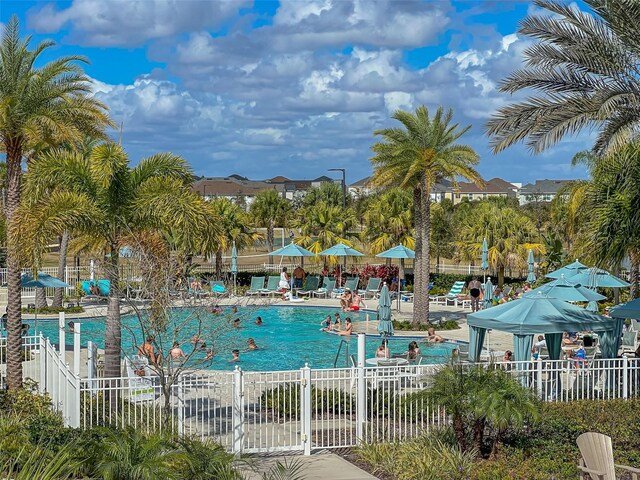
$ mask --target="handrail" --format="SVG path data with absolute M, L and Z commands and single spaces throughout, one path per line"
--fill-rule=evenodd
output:
M 339 347 L 334 360 L 334 366 L 332 367 L 337 368 L 337 364 L 343 344 L 347 345 L 346 346 L 345 349 L 345 353 L 346 365 L 344 366 L 348 366 L 349 350 L 349 342 L 343 339 L 342 339 L 339 345 Z

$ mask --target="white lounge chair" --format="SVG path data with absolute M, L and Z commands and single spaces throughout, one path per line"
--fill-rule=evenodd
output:
M 430 300 L 432 300 L 437 304 L 441 303 L 444 305 L 448 305 L 450 301 L 451 303 L 457 307 L 459 302 L 463 303 L 463 300 L 459 298 L 465 285 L 465 281 L 456 281 L 453 285 L 450 290 L 446 295 L 430 296 Z M 470 299 L 469 302 L 470 305 Z
M 326 298 L 331 297 L 333 291 L 335 287 L 336 279 L 335 277 L 331 277 L 325 276 L 323 279 L 323 283 L 322 287 L 312 292 L 312 296 L 320 298 L 318 297 Z
M 368 299 L 367 298 L 368 293 L 373 299 L 379 292 L 381 287 L 381 278 L 370 277 L 368 281 L 367 286 L 363 289 L 358 290 L 358 294 L 361 295 L 364 299 Z
M 589 478 L 592 480 L 616 480 L 616 468 L 631 473 L 632 480 L 638 480 L 639 469 L 614 463 L 613 451 L 611 438 L 603 434 L 594 432 L 588 432 L 581 435 L 577 438 L 577 444 L 582 457 L 577 468 L 582 472 L 582 478 Z
M 622 347 L 622 353 L 629 352 L 634 352 L 638 349 L 639 343 L 637 337 L 637 331 L 629 331 L 623 333 L 622 344 L 621 349 Z
M 129 395 L 129 400 L 133 402 L 143 402 L 155 400 L 155 389 L 153 385 L 152 372 L 149 366 L 148 359 L 142 356 L 132 355 L 130 358 L 126 356 L 125 361 L 128 379 Z

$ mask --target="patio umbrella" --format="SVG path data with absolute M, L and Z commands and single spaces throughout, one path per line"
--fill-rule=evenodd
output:
M 397 307 L 399 313 L 400 311 L 401 299 L 400 290 L 401 282 L 404 278 L 404 259 L 415 259 L 415 252 L 408 248 L 403 245 L 399 245 L 376 255 L 376 257 L 383 258 L 396 258 L 400 259 L 399 277 L 398 288 L 398 298 Z
M 483 308 L 490 308 L 492 305 L 492 300 L 494 288 L 491 281 L 490 277 L 488 277 L 486 281 L 484 286 L 483 303 Z
M 274 251 L 269 253 L 270 256 L 276 256 L 299 257 L 304 257 L 315 256 L 315 254 L 308 250 L 300 246 L 293 243 L 291 243 L 283 247 L 278 249 Z
M 487 281 L 486 280 L 486 271 L 487 271 L 489 267 L 488 260 L 488 244 L 486 239 L 487 238 L 483 239 L 482 247 L 482 251 L 481 270 L 483 270 L 483 282 Z
M 593 267 L 592 268 L 584 269 L 579 273 L 572 277 L 570 281 L 575 283 L 579 283 L 583 286 L 592 288 L 596 287 L 611 288 L 619 288 L 630 287 L 629 283 L 619 278 L 604 270 Z
M 614 318 L 629 319 L 640 319 L 640 298 L 629 301 L 629 302 L 615 306 L 610 309 L 610 316 Z
M 532 284 L 536 281 L 536 277 L 534 273 L 534 261 L 535 263 L 533 252 L 530 248 L 528 254 L 528 271 L 527 282 L 531 283 Z
M 231 272 L 233 276 L 234 282 L 234 296 L 236 292 L 236 286 L 237 270 L 238 272 L 237 265 L 237 251 L 236 246 L 234 241 L 232 246 L 231 259 Z
M 351 247 L 348 246 L 343 243 L 339 243 L 319 253 L 319 255 L 330 256 L 346 257 L 351 256 L 364 256 L 364 254 Z M 339 270 L 338 281 L 339 283 L 341 280 L 340 272 Z M 338 283 L 338 287 L 342 284 Z
M 37 277 L 26 274 L 21 276 L 21 288 L 68 288 L 71 286 L 63 281 L 46 273 L 38 272 Z M 34 329 L 37 329 L 37 317 L 38 311 L 36 302 L 35 321 Z
M 554 298 L 567 302 L 596 302 L 606 299 L 606 297 L 594 291 L 573 282 L 575 276 L 568 280 L 563 275 L 558 279 L 543 285 L 524 294 L 524 297 L 532 297 L 541 293 Z
M 567 279 L 579 273 L 584 270 L 588 269 L 588 267 L 577 260 L 576 259 L 573 263 L 566 265 L 555 271 L 547 274 L 546 277 L 556 279 L 560 278 L 563 274 Z
M 392 305 L 388 287 L 385 281 L 380 293 L 378 308 L 379 320 L 378 331 L 384 339 L 385 338 L 394 334 L 394 330 L 391 315 L 391 305 Z

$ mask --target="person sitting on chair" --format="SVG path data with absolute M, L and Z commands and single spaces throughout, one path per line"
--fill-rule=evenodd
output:
M 97 284 L 98 283 L 91 282 L 90 284 L 89 291 L 90 295 L 100 296 L 101 294 L 101 292 Z

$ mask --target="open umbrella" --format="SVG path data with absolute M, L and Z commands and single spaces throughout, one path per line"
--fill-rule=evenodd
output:
M 536 281 L 536 277 L 534 273 L 534 261 L 535 263 L 533 252 L 530 248 L 528 254 L 528 273 L 527 280 L 529 283 L 533 283 Z
M 400 289 L 401 282 L 404 278 L 404 259 L 415 259 L 415 252 L 408 248 L 403 245 L 399 245 L 381 253 L 376 255 L 376 257 L 383 258 L 396 258 L 400 259 L 399 277 L 398 288 L 398 311 L 400 311 L 401 300 L 400 297 Z
M 388 287 L 385 281 L 380 293 L 378 308 L 379 319 L 378 328 L 378 332 L 385 338 L 394 334 L 393 324 L 391 317 L 391 300 Z
M 486 280 L 486 272 L 489 268 L 488 259 L 488 244 L 486 239 L 487 238 L 483 239 L 482 248 L 482 254 L 481 267 L 480 267 L 483 272 L 483 282 L 487 281 Z
M 532 297 L 541 293 L 554 298 L 568 302 L 595 302 L 606 299 L 606 297 L 594 291 L 573 282 L 575 276 L 568 280 L 563 276 L 560 278 L 543 285 L 524 294 L 525 297 Z
M 21 288 L 68 288 L 71 286 L 65 282 L 45 273 L 39 272 L 36 277 L 26 274 L 21 276 Z M 35 321 L 34 329 L 37 329 L 37 304 L 36 302 Z
M 269 253 L 270 256 L 275 256 L 298 257 L 306 257 L 315 256 L 314 253 L 300 246 L 293 243 L 289 243 L 289 244 L 272 252 Z
M 483 303 L 483 308 L 488 308 L 492 306 L 492 301 L 494 288 L 491 281 L 490 277 L 488 277 L 486 281 L 484 286 Z
M 233 276 L 234 282 L 234 296 L 236 292 L 236 286 L 237 270 L 238 272 L 237 265 L 237 251 L 236 246 L 234 241 L 232 246 L 231 259 L 231 272 Z
M 566 265 L 555 271 L 547 274 L 546 277 L 549 278 L 557 279 L 564 275 L 567 279 L 589 268 L 577 260 L 576 259 L 573 263 Z
M 570 281 L 574 283 L 578 283 L 586 287 L 619 288 L 630 287 L 629 283 L 619 278 L 604 270 L 593 267 L 592 268 L 584 269 L 574 276 L 570 277 Z
M 346 257 L 351 256 L 364 256 L 364 254 L 353 248 L 348 246 L 343 243 L 339 243 L 319 253 L 319 255 L 330 256 Z M 340 271 L 338 277 L 338 282 L 342 281 L 341 280 Z M 338 287 L 342 284 L 338 283 Z

